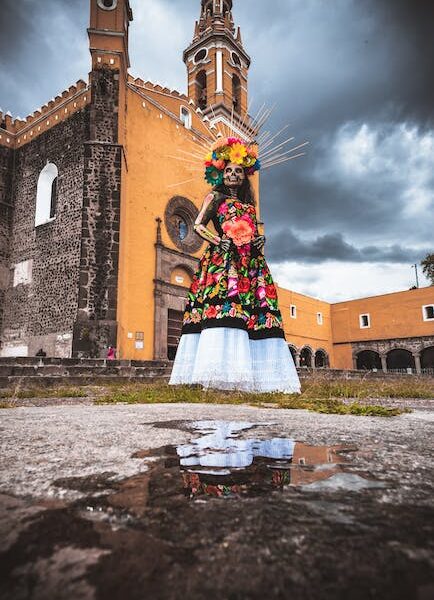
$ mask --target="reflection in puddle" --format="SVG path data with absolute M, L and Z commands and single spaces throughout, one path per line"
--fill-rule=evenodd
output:
M 266 440 L 253 438 L 239 439 L 239 435 L 256 426 L 252 423 L 238 422 L 203 421 L 194 423 L 193 427 L 200 435 L 190 443 L 181 445 L 176 448 L 182 473 L 185 492 L 192 497 L 206 495 L 225 497 L 260 494 L 275 489 L 282 489 L 287 486 L 314 486 L 329 479 L 334 483 L 323 489 L 360 489 L 371 486 L 369 481 L 360 476 L 342 473 L 342 463 L 349 462 L 342 454 L 355 449 L 348 446 L 312 446 L 286 438 L 273 438 Z M 354 477 L 358 479 L 358 484 L 354 481 Z

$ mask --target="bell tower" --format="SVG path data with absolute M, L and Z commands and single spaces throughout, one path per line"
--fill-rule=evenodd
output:
M 193 41 L 184 52 L 183 58 L 187 67 L 188 79 L 188 96 L 193 99 L 197 107 L 210 119 L 211 123 L 220 123 L 224 125 L 242 123 L 246 115 L 248 104 L 248 72 L 251 61 L 243 47 L 240 29 L 235 27 L 232 12 L 233 0 L 201 0 L 201 15 L 195 26 Z
M 129 67 L 128 35 L 129 31 L 129 24 L 133 18 L 131 9 L 129 4 L 129 0 L 91 0 L 90 5 L 90 25 L 88 31 L 92 61 L 92 69 L 100 68 L 102 65 L 110 67 L 114 70 L 124 71 L 126 73 Z

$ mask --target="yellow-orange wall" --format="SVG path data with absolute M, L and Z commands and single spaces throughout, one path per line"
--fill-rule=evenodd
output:
M 434 287 L 427 287 L 337 303 L 331 305 L 332 335 L 334 346 L 334 359 L 333 368 L 353 369 L 351 342 L 427 336 L 434 335 L 434 323 L 430 321 L 423 321 L 422 306 L 434 303 Z M 371 327 L 367 328 L 360 328 L 359 318 L 361 314 L 369 314 Z
M 427 287 L 337 303 L 331 305 L 333 343 L 357 341 L 425 336 L 434 335 L 434 322 L 423 320 L 422 305 L 434 304 L 434 286 Z M 358 315 L 370 313 L 370 328 L 360 328 Z
M 194 150 L 191 144 L 195 132 L 207 133 L 207 127 L 185 99 L 146 90 L 141 91 L 129 85 L 126 89 L 125 138 L 125 162 L 123 171 L 118 311 L 119 332 L 118 337 L 119 356 L 125 358 L 148 360 L 154 358 L 154 296 L 156 217 L 162 218 L 162 241 L 165 246 L 176 249 L 165 228 L 164 214 L 168 201 L 175 195 L 185 195 L 199 207 L 210 188 L 204 181 L 201 160 L 192 159 L 193 163 L 174 160 L 168 157 L 178 154 L 177 150 L 182 147 Z M 349 369 L 353 368 L 351 342 L 366 340 L 434 335 L 434 323 L 422 321 L 422 305 L 434 303 L 434 288 L 430 287 L 332 304 L 278 286 L 279 301 L 287 341 L 299 349 L 308 345 L 314 352 L 321 348 L 328 353 L 330 364 L 333 368 Z M 180 105 L 189 106 L 193 120 L 193 130 L 187 130 L 178 119 Z M 370 313 L 372 326 L 368 329 L 359 329 L 359 314 Z M 144 349 L 135 349 L 135 332 L 145 332 Z M 297 316 L 294 320 L 290 315 L 290 304 L 297 306 Z M 254 177 L 254 187 L 259 200 L 259 177 Z M 317 323 L 317 312 L 323 314 L 323 325 Z M 198 258 L 203 251 L 203 246 L 196 254 Z
M 332 356 L 333 350 L 331 332 L 330 303 L 325 302 L 278 286 L 279 307 L 282 314 L 286 338 L 288 343 L 292 344 L 300 349 L 304 346 L 310 346 L 314 352 L 320 348 L 326 350 L 332 363 Z M 297 315 L 295 319 L 290 316 L 290 305 L 295 305 Z M 321 312 L 323 316 L 323 324 L 319 325 L 317 321 L 317 312 Z
M 210 188 L 203 179 L 203 163 L 199 158 L 192 163 L 170 159 L 171 155 L 179 155 L 178 149 L 184 147 L 191 151 L 194 132 L 185 128 L 178 119 L 180 104 L 186 105 L 185 101 L 150 92 L 147 97 L 128 86 L 127 91 L 126 134 L 126 166 L 123 173 L 118 298 L 118 353 L 121 358 L 149 360 L 154 358 L 154 297 L 156 218 L 162 218 L 162 242 L 167 247 L 176 249 L 164 226 L 164 215 L 167 203 L 174 195 L 184 195 L 196 204 L 198 210 Z M 191 109 L 194 129 L 207 132 L 200 116 Z M 145 332 L 144 349 L 135 349 L 135 332 Z M 155 100 L 158 96 L 159 101 L 172 115 L 167 114 L 151 102 L 150 97 Z M 258 193 L 259 179 L 256 175 L 253 180 L 256 193 Z M 204 246 L 195 255 L 200 258 Z M 185 184 L 180 183 L 193 178 L 193 180 Z

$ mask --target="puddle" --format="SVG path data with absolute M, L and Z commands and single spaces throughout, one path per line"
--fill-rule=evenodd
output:
M 352 462 L 356 447 L 349 445 L 314 446 L 289 438 L 270 436 L 264 439 L 264 430 L 274 424 L 225 421 L 201 421 L 197 422 L 178 422 L 179 428 L 192 434 L 192 442 L 137 451 L 131 456 L 145 461 L 148 470 L 121 481 L 113 477 L 113 473 L 105 473 L 92 476 L 61 479 L 53 483 L 57 486 L 84 492 L 87 496 L 81 507 L 82 513 L 92 520 L 104 519 L 113 522 L 127 518 L 142 518 L 148 509 L 163 508 L 192 500 L 200 503 L 210 497 L 227 498 L 255 497 L 290 489 L 296 489 L 300 491 L 335 492 L 342 491 L 357 492 L 365 489 L 384 487 L 383 483 L 375 481 L 369 474 L 354 470 Z M 252 432 L 256 429 L 261 429 L 257 436 Z
M 261 494 L 291 486 L 298 486 L 315 489 L 344 489 L 356 491 L 365 487 L 379 487 L 361 476 L 341 472 L 349 462 L 348 453 L 358 449 L 348 445 L 322 446 L 313 446 L 288 438 L 277 437 L 268 439 L 250 438 L 245 437 L 246 432 L 260 425 L 244 422 L 201 421 L 192 424 L 192 429 L 197 435 L 190 443 L 177 446 L 176 450 L 183 479 L 184 490 L 190 497 L 205 496 L 231 497 Z M 325 480 L 330 480 L 330 485 L 324 485 Z

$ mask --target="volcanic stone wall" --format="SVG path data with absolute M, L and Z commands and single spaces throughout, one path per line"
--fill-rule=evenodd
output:
M 15 347 L 28 346 L 28 355 L 33 355 L 41 348 L 51 356 L 71 356 L 73 324 L 77 317 L 80 258 L 80 242 L 82 223 L 84 153 L 85 143 L 89 135 L 89 108 L 87 107 L 15 151 L 14 180 L 12 198 L 14 209 L 12 228 L 10 262 L 12 269 L 25 261 L 30 261 L 27 282 L 15 285 L 11 276 L 5 300 L 3 326 L 3 354 L 12 354 Z M 58 171 L 56 216 L 54 220 L 35 228 L 35 214 L 37 185 L 39 174 L 48 161 L 56 164 Z
M 12 219 L 12 187 L 13 165 L 13 150 L 0 145 L 0 341 L 3 322 L 3 315 L 5 296 L 10 280 L 9 256 L 10 250 L 10 239 Z
M 90 108 L 90 136 L 85 145 L 84 160 L 83 213 L 81 237 L 80 280 L 78 320 L 74 332 L 73 354 L 78 357 L 83 356 L 94 357 L 105 356 L 108 345 L 116 345 L 117 326 L 116 322 L 119 246 L 122 147 L 118 142 L 119 80 L 119 72 L 108 68 L 102 68 L 91 72 L 92 98 Z

